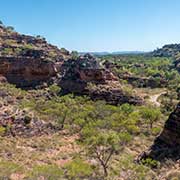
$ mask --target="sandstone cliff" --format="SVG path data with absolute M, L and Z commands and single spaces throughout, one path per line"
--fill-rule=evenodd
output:
M 92 56 L 88 54 L 87 54 L 83 56 L 81 56 L 75 60 L 70 59 L 63 64 L 62 68 L 64 72 L 62 78 L 60 82 L 60 86 L 62 87 L 62 91 L 65 93 L 70 93 L 68 92 L 84 95 L 89 95 L 92 99 L 97 100 L 105 100 L 111 104 L 117 105 L 118 104 L 128 103 L 133 104 L 139 104 L 139 105 L 143 103 L 143 100 L 139 97 L 134 94 L 130 95 L 123 91 L 121 84 L 119 82 L 117 77 L 113 75 L 113 73 L 106 69 L 100 66 L 97 59 Z
M 44 83 L 52 83 L 57 74 L 57 72 L 62 64 L 65 60 L 71 57 L 69 52 L 63 48 L 59 50 L 57 47 L 50 44 L 43 38 L 38 36 L 38 37 L 29 36 L 20 34 L 16 32 L 8 30 L 5 26 L 0 26 L 0 73 L 1 79 L 6 79 L 10 83 L 16 84 L 17 87 L 28 88 L 33 88 Z

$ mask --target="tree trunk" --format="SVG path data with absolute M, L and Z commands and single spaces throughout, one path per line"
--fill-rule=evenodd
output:
M 107 177 L 108 175 L 107 166 L 105 165 L 103 165 L 104 176 Z

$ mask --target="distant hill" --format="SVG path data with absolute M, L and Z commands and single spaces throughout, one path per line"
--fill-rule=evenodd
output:
M 79 52 L 79 54 L 85 55 L 83 54 L 89 53 L 93 55 L 101 56 L 108 55 L 120 55 L 135 54 L 143 54 L 148 52 L 140 51 L 117 51 L 113 52 Z

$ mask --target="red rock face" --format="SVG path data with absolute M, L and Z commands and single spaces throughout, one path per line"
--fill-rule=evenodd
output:
M 15 84 L 19 87 L 34 87 L 39 84 L 43 82 L 47 82 L 51 80 L 50 79 L 56 75 L 56 73 L 54 63 L 42 60 L 27 58 L 23 58 L 9 57 L 11 58 L 5 57 L 0 57 L 0 75 L 5 77 L 9 83 L 11 83 Z
M 102 69 L 85 69 L 83 70 L 78 70 L 79 76 L 79 78 L 83 81 L 89 82 L 94 81 L 101 82 L 112 81 L 116 81 L 119 79 L 113 75 L 110 71 Z
M 118 104 L 128 103 L 133 104 L 139 104 L 137 105 L 143 104 L 143 100 L 139 97 L 135 95 L 130 96 L 123 92 L 123 91 L 117 77 L 111 72 L 108 70 L 100 66 L 98 62 L 95 58 L 90 55 L 80 56 L 77 60 L 70 60 L 66 62 L 62 65 L 62 69 L 64 69 L 63 77 L 62 78 L 60 82 L 60 85 L 64 93 L 76 93 L 82 95 L 87 95 L 91 97 L 92 99 L 97 100 L 104 100 L 111 104 L 117 105 Z
M 65 49 L 61 50 L 57 47 L 50 44 L 42 37 L 35 37 L 27 35 L 23 35 L 16 32 L 10 31 L 5 27 L 0 25 L 0 76 L 3 76 L 10 83 L 16 84 L 17 87 L 28 88 L 33 88 L 44 83 L 51 83 L 52 79 L 61 71 L 61 66 L 65 59 L 69 59 L 71 56 L 69 52 Z

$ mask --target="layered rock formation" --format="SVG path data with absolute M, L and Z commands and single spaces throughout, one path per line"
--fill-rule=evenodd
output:
M 15 85 L 18 87 L 29 88 L 33 88 L 45 82 L 49 83 L 52 81 L 52 77 L 56 76 L 56 70 L 53 62 L 46 61 L 44 60 L 31 58 L 15 57 L 0 57 L 0 75 L 5 77 L 9 83 L 17 84 Z
M 63 48 L 59 50 L 57 47 L 47 43 L 45 39 L 41 37 L 36 37 L 24 35 L 8 30 L 5 26 L 0 26 L 0 75 L 2 80 L 5 79 L 10 83 L 16 84 L 17 87 L 28 88 L 33 88 L 44 83 L 51 84 L 58 73 L 62 64 L 65 60 L 71 57 L 69 52 Z
M 150 148 L 149 150 L 145 152 L 140 155 L 139 160 L 149 158 L 147 157 L 161 161 L 167 158 L 175 159 L 175 160 L 180 158 L 180 103 L 179 103 L 176 108 L 174 112 L 171 113 L 168 119 L 165 124 L 164 128 L 160 135 L 155 139 L 154 143 Z
M 62 91 L 65 93 L 70 93 L 68 92 L 85 95 L 89 95 L 92 99 L 99 100 L 105 100 L 111 104 L 116 104 L 114 105 L 125 103 L 138 104 L 142 104 L 143 100 L 139 97 L 135 95 L 130 95 L 124 92 L 121 85 L 120 84 L 117 77 L 113 75 L 110 71 L 100 66 L 97 59 L 92 56 L 88 54 L 81 56 L 75 60 L 70 59 L 63 64 L 62 68 L 64 73 L 62 78 L 60 82 L 60 86 L 62 87 Z

